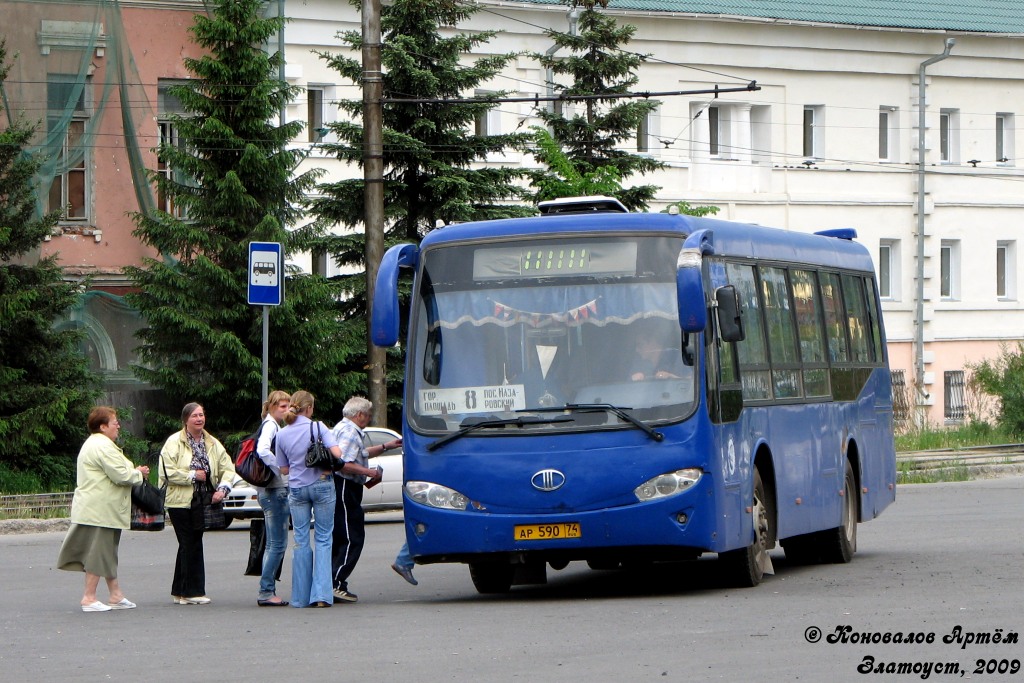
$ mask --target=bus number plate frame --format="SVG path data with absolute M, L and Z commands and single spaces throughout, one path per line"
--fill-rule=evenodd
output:
M 579 522 L 519 525 L 514 526 L 514 541 L 522 541 L 576 539 L 583 538 Z

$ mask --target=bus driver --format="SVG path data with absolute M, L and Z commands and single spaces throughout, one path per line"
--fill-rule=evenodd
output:
M 630 365 L 630 377 L 632 381 L 640 381 L 654 379 L 677 379 L 681 376 L 674 371 L 682 364 L 679 350 L 662 348 L 657 339 L 650 335 L 641 335 L 636 338 L 636 354 Z

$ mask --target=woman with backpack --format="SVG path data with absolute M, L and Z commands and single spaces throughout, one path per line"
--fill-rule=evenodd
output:
M 290 406 L 291 397 L 287 392 L 276 390 L 270 393 L 262 408 L 262 419 L 255 451 L 260 460 L 274 473 L 271 479 L 264 487 L 257 487 L 259 502 L 264 514 L 266 544 L 263 556 L 262 571 L 257 602 L 259 606 L 286 606 L 290 604 L 276 595 L 276 580 L 283 562 L 287 542 L 289 513 L 287 477 L 282 475 L 273 449 L 277 434 Z

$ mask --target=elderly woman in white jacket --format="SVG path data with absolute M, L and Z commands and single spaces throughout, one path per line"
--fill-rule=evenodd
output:
M 220 503 L 229 491 L 236 476 L 233 463 L 221 443 L 205 430 L 206 419 L 204 406 L 195 402 L 186 404 L 182 411 L 183 429 L 169 436 L 161 450 L 161 483 L 167 483 L 166 508 L 179 544 L 171 588 L 172 602 L 181 605 L 206 605 L 212 601 L 206 594 L 203 540 L 204 529 L 201 511 L 197 519 L 193 502 L 202 503 L 205 489 L 213 488 L 212 503 Z
M 124 596 L 117 579 L 118 547 L 122 530 L 130 528 L 130 494 L 132 486 L 143 481 L 150 473 L 146 465 L 135 466 L 115 443 L 120 428 L 115 409 L 105 406 L 92 408 L 87 420 L 90 435 L 83 444 L 77 459 L 77 482 L 71 506 L 71 525 L 60 550 L 57 565 L 60 570 L 85 572 L 85 588 L 81 603 L 83 612 L 103 612 L 115 609 L 131 609 L 137 606 Z M 109 593 L 109 600 L 106 604 L 98 600 L 96 594 L 100 577 L 105 578 Z

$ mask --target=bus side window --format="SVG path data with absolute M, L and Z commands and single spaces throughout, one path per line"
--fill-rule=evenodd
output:
M 823 272 L 819 275 L 821 279 L 821 288 L 826 327 L 829 355 L 831 362 L 849 363 L 849 348 L 846 333 L 838 274 Z
M 831 393 L 822 322 L 821 299 L 814 272 L 806 270 L 794 269 L 791 273 L 791 284 L 799 338 L 804 386 L 806 395 L 810 397 L 827 397 Z
M 852 360 L 859 364 L 870 363 L 874 362 L 871 328 L 871 322 L 868 316 L 864 294 L 863 279 L 850 275 L 842 275 L 844 301 L 846 305 L 847 321 L 851 344 Z
M 730 284 L 735 286 L 740 298 L 743 310 L 743 322 L 745 329 L 745 339 L 736 343 L 744 400 L 764 400 L 772 398 L 770 370 L 761 309 L 753 265 L 729 263 L 727 269 Z

